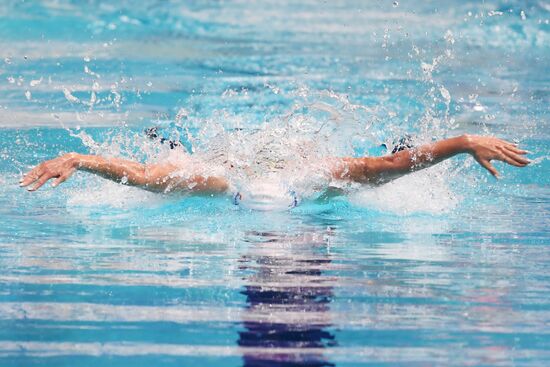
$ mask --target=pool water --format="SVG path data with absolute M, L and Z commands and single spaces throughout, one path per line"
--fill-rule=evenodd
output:
M 0 5 L 0 366 L 289 366 L 452 365 L 542 366 L 550 364 L 550 110 L 550 7 L 546 1 L 336 1 L 118 1 L 7 1 Z M 268 176 L 301 196 L 298 207 L 282 211 L 256 211 L 233 205 L 232 197 L 190 197 L 153 194 L 79 173 L 55 190 L 48 184 L 34 194 L 18 187 L 20 175 L 39 162 L 70 150 L 153 162 L 184 150 L 212 164 L 224 159 L 250 168 L 249 176 L 256 181 Z M 495 180 L 469 157 L 460 157 L 378 188 L 344 187 L 345 195 L 325 198 L 326 179 L 305 168 L 323 156 L 382 155 L 393 142 L 409 134 L 416 144 L 462 133 L 489 134 L 516 141 L 531 152 L 532 164 L 522 169 L 496 164 L 503 178 Z M 143 130 L 155 126 L 165 138 L 182 141 L 178 152 L 147 138 Z M 247 178 L 237 174 L 235 181 L 249 189 Z

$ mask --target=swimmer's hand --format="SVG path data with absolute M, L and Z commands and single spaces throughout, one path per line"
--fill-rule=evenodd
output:
M 517 167 L 524 167 L 530 163 L 531 161 L 522 156 L 528 153 L 528 152 L 517 147 L 517 145 L 494 137 L 480 136 L 464 135 L 465 147 L 468 153 L 472 155 L 478 163 L 490 172 L 494 177 L 499 177 L 499 173 L 491 163 L 491 160 L 498 160 Z
M 65 181 L 77 170 L 78 160 L 76 154 L 70 153 L 54 159 L 43 162 L 34 168 L 23 177 L 20 182 L 20 187 L 26 187 L 32 184 L 32 186 L 28 187 L 28 191 L 36 191 L 49 180 L 55 178 L 52 186 L 56 187 L 61 183 Z

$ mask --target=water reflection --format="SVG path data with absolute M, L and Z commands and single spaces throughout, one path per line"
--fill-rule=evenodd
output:
M 243 314 L 243 331 L 239 333 L 238 343 L 243 349 L 243 358 L 244 366 L 333 366 L 322 353 L 325 348 L 336 345 L 335 335 L 331 332 L 330 304 L 333 296 L 332 280 L 323 272 L 330 267 L 331 261 L 328 245 L 330 231 L 314 232 L 310 230 L 296 235 L 270 232 L 248 232 L 246 241 L 251 244 L 250 249 L 241 259 L 242 265 L 241 270 L 246 273 L 246 284 L 242 293 L 246 296 L 247 306 Z

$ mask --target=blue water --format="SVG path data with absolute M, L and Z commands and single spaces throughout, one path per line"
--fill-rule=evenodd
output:
M 550 161 L 550 5 L 544 1 L 339 1 L 335 2 L 299 1 L 26 1 L 7 0 L 0 4 L 0 337 L 0 366 L 314 366 L 425 365 L 542 366 L 550 364 Z M 79 173 L 58 188 L 29 193 L 17 186 L 20 175 L 42 160 L 73 151 L 152 161 L 163 159 L 170 152 L 145 137 L 142 129 L 158 125 L 165 137 L 181 140 L 194 155 L 215 158 L 218 153 L 258 162 L 258 174 L 276 158 L 313 160 L 320 155 L 384 154 L 381 146 L 409 133 L 420 142 L 464 133 L 491 134 L 519 142 L 534 162 L 523 170 L 496 163 L 503 176 L 498 182 L 465 156 L 378 188 L 350 188 L 345 195 L 326 199 L 318 195 L 327 182 L 298 172 L 289 178 L 301 190 L 302 204 L 287 212 L 255 212 L 233 206 L 230 197 L 184 197 L 156 195 Z

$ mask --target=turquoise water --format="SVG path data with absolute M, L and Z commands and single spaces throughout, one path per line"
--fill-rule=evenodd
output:
M 352 366 L 377 365 L 497 365 L 543 366 L 550 364 L 550 199 L 549 158 L 550 6 L 545 1 L 430 1 L 337 1 L 185 2 L 175 1 L 5 1 L 0 4 L 0 298 L 0 366 Z M 318 196 L 328 183 L 301 170 L 277 176 L 298 190 L 302 202 L 296 209 L 280 212 L 254 212 L 233 205 L 230 197 L 183 197 L 155 195 L 80 173 L 55 190 L 48 185 L 32 194 L 17 186 L 21 174 L 42 160 L 70 151 L 126 157 L 143 161 L 160 161 L 173 151 L 144 137 L 143 129 L 157 125 L 164 137 L 180 140 L 195 155 L 215 162 L 221 155 L 253 164 L 258 178 L 276 163 L 309 162 L 322 155 L 384 154 L 381 146 L 409 133 L 419 142 L 465 133 L 492 134 L 512 140 L 531 151 L 532 164 L 522 170 L 496 163 L 503 179 L 496 181 L 467 157 L 461 157 L 378 188 L 348 188 L 345 195 L 328 199 Z

